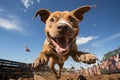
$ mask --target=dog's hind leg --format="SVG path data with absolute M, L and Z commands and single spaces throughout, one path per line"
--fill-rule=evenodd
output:
M 55 76 L 57 80 L 58 76 L 57 72 L 54 67 L 55 65 L 54 61 L 50 58 L 50 69 L 51 71 Z
M 59 66 L 58 73 L 58 78 L 62 77 L 61 76 L 61 70 L 63 67 L 64 63 L 61 63 L 57 65 Z

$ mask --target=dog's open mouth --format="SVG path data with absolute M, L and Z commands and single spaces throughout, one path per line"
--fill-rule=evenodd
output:
M 69 39 L 64 37 L 61 37 L 57 38 L 52 38 L 52 42 L 55 47 L 55 49 L 57 52 L 57 53 L 61 54 L 65 54 L 69 51 L 72 40 L 72 38 Z

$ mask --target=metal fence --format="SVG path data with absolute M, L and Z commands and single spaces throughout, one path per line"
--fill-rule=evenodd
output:
M 0 59 L 0 80 L 9 80 L 9 78 L 17 79 L 18 78 L 24 75 L 26 75 L 27 72 L 31 72 L 32 70 L 30 66 L 32 64 L 28 64 L 20 62 L 13 61 L 2 59 Z M 27 75 L 28 75 L 28 74 L 27 73 Z

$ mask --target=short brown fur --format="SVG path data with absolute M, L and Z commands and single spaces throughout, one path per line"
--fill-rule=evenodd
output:
M 91 7 L 89 6 L 85 6 L 78 8 L 70 12 L 69 11 L 65 11 L 61 12 L 59 11 L 54 12 L 50 12 L 49 10 L 44 9 L 38 10 L 35 14 L 35 18 L 38 15 L 40 15 L 41 19 L 45 24 L 46 27 L 45 28 L 46 39 L 43 46 L 42 50 L 37 59 L 33 62 L 33 68 L 42 67 L 48 63 L 49 60 L 50 64 L 50 67 L 51 71 L 55 74 L 56 78 L 60 78 L 61 76 L 61 70 L 64 64 L 64 63 L 69 57 L 70 56 L 72 57 L 74 61 L 79 62 L 83 62 L 89 64 L 95 63 L 97 59 L 95 56 L 95 55 L 88 53 L 80 51 L 79 52 L 76 43 L 76 36 L 78 35 L 79 31 L 79 27 L 78 25 L 79 23 L 83 18 L 84 13 L 90 10 Z M 56 71 L 54 67 L 55 64 L 58 64 L 59 68 L 58 74 Z

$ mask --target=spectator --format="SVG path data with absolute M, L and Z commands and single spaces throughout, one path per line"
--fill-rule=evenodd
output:
M 114 56 L 111 56 L 109 60 L 109 65 L 110 73 L 116 72 L 115 71 L 117 68 L 115 64 L 116 64 L 116 61 L 114 60 Z

